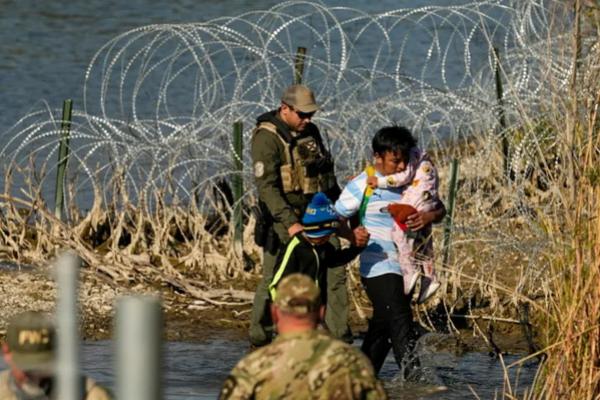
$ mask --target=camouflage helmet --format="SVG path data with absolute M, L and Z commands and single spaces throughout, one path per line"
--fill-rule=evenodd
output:
M 281 280 L 277 287 L 277 295 L 275 299 L 275 305 L 282 311 L 298 315 L 307 314 L 317 311 L 320 305 L 320 291 L 314 280 L 307 275 L 298 273 L 294 273 L 287 276 Z

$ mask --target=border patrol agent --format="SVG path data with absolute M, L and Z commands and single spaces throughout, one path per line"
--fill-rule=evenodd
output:
M 318 129 L 310 120 L 318 109 L 313 92 L 304 85 L 292 85 L 284 91 L 279 109 L 268 112 L 257 118 L 257 126 L 252 134 L 251 151 L 255 179 L 258 191 L 259 207 L 255 237 L 257 244 L 263 247 L 263 276 L 257 287 L 254 299 L 249 334 L 250 341 L 253 346 L 261 346 L 271 342 L 272 324 L 267 307 L 269 298 L 268 287 L 273 277 L 273 271 L 278 253 L 291 237 L 304 229 L 299 221 L 312 196 L 319 191 L 324 192 L 332 201 L 336 200 L 341 192 L 336 180 L 331 156 L 325 147 Z M 334 337 L 350 337 L 347 321 L 348 313 L 348 302 L 345 267 L 328 270 L 328 298 L 326 323 Z M 332 243 L 339 248 L 339 242 L 336 238 Z
M 7 340 L 2 346 L 4 358 L 10 369 L 0 372 L 0 400 L 42 400 L 54 398 L 52 394 L 54 383 L 54 366 L 56 339 L 55 328 L 47 316 L 38 312 L 29 311 L 17 315 L 10 321 L 7 331 Z M 107 391 L 90 378 L 82 377 L 82 385 L 83 390 L 82 399 L 87 400 L 111 400 Z
M 376 377 L 370 362 L 360 350 L 315 329 L 323 317 L 324 307 L 320 303 L 320 291 L 312 279 L 306 275 L 295 273 L 285 277 L 278 286 L 278 293 L 271 310 L 279 332 L 277 338 L 270 344 L 257 350 L 243 358 L 233 369 L 223 385 L 219 399 L 249 399 L 360 399 L 371 400 L 388 398 L 381 383 Z

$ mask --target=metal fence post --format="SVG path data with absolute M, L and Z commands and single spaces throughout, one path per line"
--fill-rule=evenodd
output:
M 503 173 L 506 180 L 510 179 L 509 154 L 509 146 L 508 139 L 506 135 L 506 130 L 507 126 L 504 107 L 503 97 L 503 89 L 501 75 L 501 68 L 498 48 L 494 47 L 493 50 L 494 55 L 496 94 L 498 105 L 498 114 L 499 122 L 502 134 L 502 141 L 503 167 Z
M 72 114 L 72 99 L 68 99 L 63 102 L 63 109 L 60 136 L 60 141 L 58 157 L 55 190 L 55 216 L 59 219 L 61 219 L 64 200 L 64 181 L 69 152 L 69 142 Z
M 234 208 L 233 212 L 234 232 L 234 247 L 237 254 L 241 257 L 243 246 L 243 210 L 242 206 L 243 188 L 243 125 L 241 121 L 236 121 L 233 126 L 233 149 L 234 173 L 232 181 L 233 186 Z
M 446 266 L 449 258 L 449 251 L 451 234 L 453 222 L 453 213 L 454 211 L 457 188 L 458 164 L 459 164 L 457 159 L 453 159 L 451 166 L 451 172 L 449 186 L 449 196 L 447 214 L 445 222 L 444 230 L 443 257 L 443 265 Z
M 301 84 L 303 79 L 304 63 L 307 49 L 304 47 L 298 47 L 297 50 L 294 63 L 294 84 Z
M 57 386 L 57 398 L 63 400 L 79 400 L 83 398 L 83 388 L 81 384 L 80 363 L 78 305 L 78 277 L 81 260 L 75 253 L 67 252 L 58 259 L 56 266 L 56 276 L 58 291 L 57 314 L 58 345 L 57 364 L 57 373 L 58 377 Z
M 123 298 L 118 301 L 116 319 L 117 350 L 116 359 L 116 392 L 118 400 L 158 400 L 162 399 L 161 365 L 162 361 L 162 333 L 163 321 L 160 301 L 156 298 L 151 296 L 133 296 Z

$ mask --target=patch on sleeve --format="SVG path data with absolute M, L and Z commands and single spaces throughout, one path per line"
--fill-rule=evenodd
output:
M 264 174 L 264 163 L 261 161 L 259 161 L 254 164 L 254 174 L 256 178 L 261 178 Z

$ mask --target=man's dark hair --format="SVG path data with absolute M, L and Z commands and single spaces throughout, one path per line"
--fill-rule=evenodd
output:
M 372 140 L 372 149 L 374 153 L 382 156 L 387 152 L 401 154 L 405 161 L 409 160 L 410 149 L 417 145 L 417 140 L 413 137 L 411 132 L 406 127 L 400 126 L 388 126 L 378 130 Z

